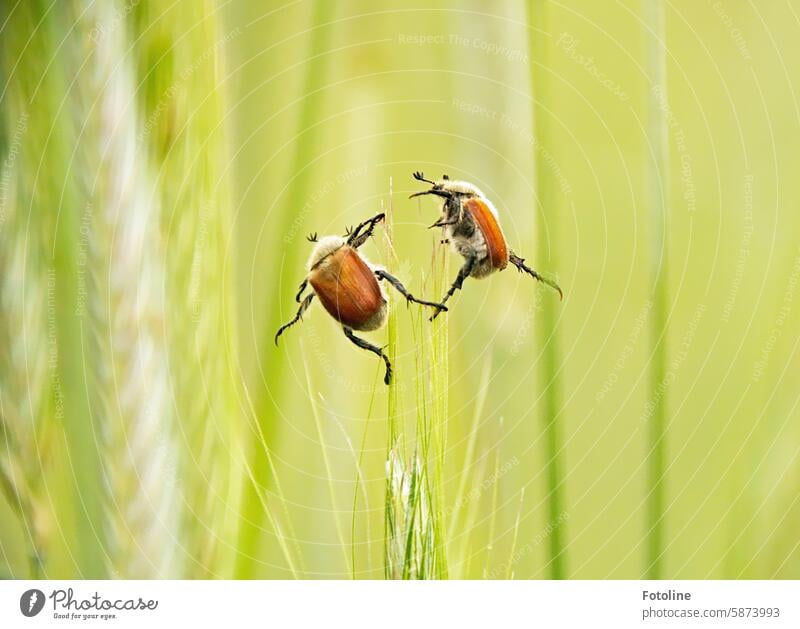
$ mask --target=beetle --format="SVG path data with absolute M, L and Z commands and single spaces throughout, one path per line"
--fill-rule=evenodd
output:
M 318 238 L 316 232 L 306 238 L 315 244 L 307 265 L 308 274 L 299 287 L 295 299 L 300 305 L 294 318 L 279 328 L 274 338 L 276 346 L 282 333 L 300 320 L 316 296 L 330 315 L 341 324 L 345 335 L 353 344 L 382 358 L 385 364 L 384 382 L 389 385 L 392 375 L 392 367 L 389 359 L 382 349 L 355 335 L 353 331 L 375 331 L 385 324 L 388 313 L 388 300 L 379 281 L 385 280 L 395 288 L 407 301 L 435 308 L 437 313 L 448 310 L 444 304 L 418 299 L 411 294 L 398 279 L 381 267 L 370 264 L 357 250 L 371 237 L 376 225 L 385 219 L 385 214 L 381 213 L 346 231 L 343 237 L 331 235 Z M 310 284 L 312 291 L 303 297 L 304 292 Z
M 428 228 L 442 227 L 444 231 L 445 239 L 465 260 L 455 280 L 440 303 L 445 304 L 455 291 L 462 289 L 463 282 L 468 277 L 479 279 L 506 268 L 510 261 L 520 272 L 524 272 L 556 290 L 563 300 L 563 292 L 557 283 L 542 276 L 528 265 L 509 248 L 501 227 L 497 210 L 477 186 L 468 182 L 452 180 L 445 174 L 440 181 L 433 181 L 425 178 L 422 172 L 413 172 L 414 179 L 431 185 L 430 189 L 414 193 L 409 198 L 430 195 L 438 196 L 444 199 L 441 218 Z M 438 310 L 431 318 L 438 316 Z

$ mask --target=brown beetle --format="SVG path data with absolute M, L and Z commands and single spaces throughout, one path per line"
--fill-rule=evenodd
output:
M 524 272 L 555 289 L 563 300 L 563 293 L 558 284 L 544 277 L 526 265 L 524 260 L 515 254 L 508 246 L 500 225 L 497 211 L 485 195 L 473 184 L 463 181 L 453 181 L 446 175 L 439 181 L 427 180 L 421 172 L 416 172 L 412 174 L 416 180 L 432 184 L 430 189 L 412 194 L 410 198 L 431 194 L 445 199 L 440 220 L 430 226 L 444 228 L 445 238 L 465 260 L 455 280 L 442 301 L 442 305 L 460 288 L 467 277 L 482 278 L 505 268 L 510 261 L 520 272 Z M 432 318 L 438 317 L 438 311 Z
M 281 333 L 300 320 L 316 294 L 329 314 L 342 325 L 344 333 L 352 343 L 381 357 L 386 367 L 384 382 L 390 384 L 392 369 L 389 359 L 380 348 L 355 335 L 353 331 L 372 331 L 384 326 L 388 312 L 388 304 L 386 296 L 378 282 L 383 279 L 391 284 L 410 302 L 417 303 L 435 308 L 437 313 L 448 308 L 441 304 L 418 299 L 408 292 L 400 281 L 382 268 L 370 264 L 357 250 L 371 236 L 376 224 L 383 220 L 385 215 L 381 213 L 352 229 L 348 229 L 344 237 L 332 235 L 318 239 L 316 234 L 309 235 L 308 240 L 316 244 L 308 261 L 308 275 L 300 285 L 296 298 L 300 306 L 296 316 L 286 324 L 280 327 L 275 336 L 276 346 Z M 303 294 L 309 283 L 314 291 L 303 298 Z

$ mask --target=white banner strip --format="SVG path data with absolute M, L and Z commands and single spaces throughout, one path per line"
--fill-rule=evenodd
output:
M 152 627 L 211 626 L 229 629 L 244 627 L 332 627 L 380 629 L 430 627 L 522 627 L 549 628 L 565 626 L 588 627 L 800 627 L 799 581 L 459 581 L 442 582 L 312 581 L 0 581 L 0 627 Z

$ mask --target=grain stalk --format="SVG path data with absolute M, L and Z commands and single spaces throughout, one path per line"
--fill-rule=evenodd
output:
M 108 544 L 108 570 L 110 575 L 125 578 L 176 578 L 184 575 L 186 556 L 181 547 L 181 519 L 184 508 L 177 481 L 180 450 L 176 415 L 171 398 L 168 353 L 164 333 L 164 300 L 162 292 L 167 273 L 161 242 L 156 185 L 147 159 L 133 157 L 144 154 L 137 139 L 142 114 L 130 96 L 136 92 L 135 66 L 126 55 L 130 48 L 125 27 L 113 36 L 97 37 L 85 63 L 93 71 L 79 72 L 79 106 L 86 120 L 79 148 L 91 177 L 86 189 L 87 202 L 81 222 L 86 257 L 87 309 L 81 320 L 93 354 L 99 358 L 89 366 L 93 387 L 92 411 L 101 430 L 105 490 L 105 532 Z M 113 3 L 87 5 L 77 23 L 77 32 L 89 42 L 92 33 L 113 31 L 116 12 Z
M 233 363 L 232 301 L 221 292 L 226 282 L 225 252 L 229 236 L 227 187 L 221 174 L 226 164 L 222 122 L 224 105 L 218 86 L 223 38 L 218 32 L 212 4 L 201 0 L 180 0 L 168 10 L 150 1 L 134 4 L 76 2 L 76 19 L 90 55 L 81 76 L 82 114 L 88 123 L 81 147 L 93 179 L 88 184 L 89 265 L 91 272 L 88 321 L 100 359 L 90 367 L 94 378 L 94 410 L 102 427 L 109 563 L 112 574 L 127 577 L 190 577 L 231 576 L 236 505 L 241 473 L 235 466 L 239 421 Z
M 400 419 L 398 415 L 396 393 L 389 395 L 389 423 L 386 464 L 385 539 L 384 545 L 385 577 L 393 579 L 444 579 L 449 575 L 446 554 L 446 530 L 443 506 L 444 495 L 442 478 L 446 448 L 448 377 L 448 346 L 447 317 L 439 316 L 432 324 L 428 319 L 430 315 L 418 307 L 411 311 L 412 328 L 415 346 L 416 398 L 416 419 L 413 452 L 407 456 L 405 440 L 400 433 Z M 432 293 L 441 295 L 447 275 L 447 257 L 443 247 L 436 243 L 434 247 Z M 396 338 L 390 337 L 390 358 L 396 353 Z

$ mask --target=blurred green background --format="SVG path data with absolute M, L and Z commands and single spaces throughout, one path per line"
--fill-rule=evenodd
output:
M 275 349 L 271 336 L 296 311 L 293 296 L 305 272 L 309 232 L 333 233 L 391 206 L 396 259 L 391 259 L 382 229 L 362 251 L 374 262 L 389 263 L 415 295 L 433 298 L 436 202 L 409 200 L 414 170 L 473 181 L 496 203 L 511 247 L 564 287 L 565 300 L 512 271 L 464 284 L 449 311 L 449 383 L 441 496 L 451 578 L 800 578 L 800 359 L 800 213 L 799 2 L 664 2 L 664 32 L 652 31 L 644 0 L 609 2 L 273 2 L 31 1 L 1 7 L 0 278 L 0 445 L 4 492 L 0 500 L 0 575 L 8 577 L 138 577 L 379 578 L 383 577 L 388 393 L 376 358 L 353 347 L 317 303 Z M 397 303 L 396 393 L 404 438 L 413 441 L 420 393 L 432 375 L 417 364 L 419 311 Z M 665 62 L 666 89 L 655 88 L 651 59 Z M 656 173 L 659 145 L 654 129 L 663 129 L 669 156 Z M 663 411 L 662 434 L 654 458 L 652 422 Z M 663 290 L 663 310 L 654 286 L 655 269 Z M 448 279 L 461 262 L 450 253 Z M 367 336 L 383 345 L 385 330 Z

